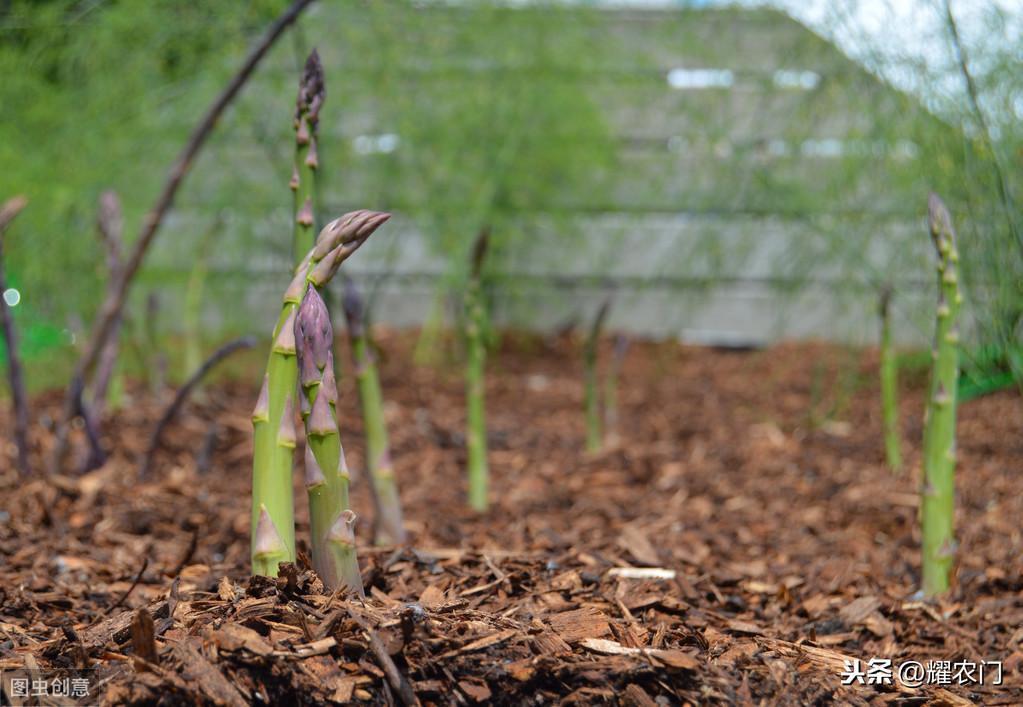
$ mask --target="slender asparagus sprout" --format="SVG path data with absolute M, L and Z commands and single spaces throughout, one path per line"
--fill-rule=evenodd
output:
M 273 332 L 271 350 L 262 389 L 252 416 L 254 427 L 253 499 L 251 520 L 253 573 L 276 576 L 279 562 L 294 560 L 294 522 L 292 480 L 293 451 L 295 446 L 294 399 L 298 377 L 294 329 L 297 310 L 307 286 L 323 287 L 333 276 L 342 262 L 353 253 L 391 215 L 384 213 L 362 210 L 347 214 L 327 224 L 321 231 L 314 246 L 296 269 L 295 276 L 285 292 L 279 317 Z
M 5 202 L 0 210 L 0 315 L 7 351 L 8 378 L 12 394 L 14 418 L 14 433 L 18 456 L 18 465 L 22 475 L 27 476 L 30 472 L 28 452 L 28 405 L 21 365 L 17 349 L 17 336 L 12 317 L 4 295 L 6 286 L 3 264 L 3 248 L 4 232 L 9 224 L 27 204 L 27 199 L 23 196 L 16 196 Z
M 366 464 L 371 482 L 375 507 L 374 530 L 375 542 L 382 545 L 403 544 L 406 540 L 400 499 L 390 455 L 381 388 L 376 362 L 370 346 L 362 299 L 354 282 L 350 279 L 345 282 L 344 308 L 355 365 L 355 375 L 358 385 L 363 415 L 366 443 Z
M 313 285 L 309 283 L 294 323 L 294 339 L 296 344 L 306 440 L 305 470 L 309 502 L 313 567 L 329 590 L 343 586 L 360 595 L 364 593 L 356 553 L 354 533 L 355 514 L 349 508 L 349 474 L 339 434 L 336 409 L 337 389 L 334 373 L 333 334 L 330 315 L 322 298 Z
M 897 379 L 897 360 L 892 340 L 890 307 L 893 292 L 891 286 L 885 286 L 880 293 L 879 313 L 881 325 L 880 344 L 880 375 L 882 406 L 882 413 L 886 458 L 887 464 L 892 471 L 898 473 L 902 470 L 901 435 L 899 421 Z
M 316 219 L 314 211 L 315 177 L 318 168 L 317 129 L 320 109 L 326 97 L 323 69 L 318 52 L 314 49 L 307 58 L 299 86 L 294 123 L 295 135 L 295 158 L 290 186 L 294 194 L 294 214 L 293 257 L 297 264 L 312 246 Z
M 922 554 L 922 591 L 925 596 L 933 596 L 948 590 L 956 552 L 954 532 L 955 440 L 958 370 L 958 316 L 962 301 L 958 280 L 958 255 L 955 232 L 950 214 L 940 198 L 932 193 L 929 198 L 929 228 L 938 256 L 937 270 L 939 291 L 936 318 L 934 358 L 923 440 L 923 478 L 921 517 L 923 543 Z
M 481 272 L 489 241 L 489 230 L 483 228 L 474 246 L 471 271 L 465 294 L 465 335 L 467 350 L 466 395 L 467 419 L 467 441 L 469 504 L 474 510 L 485 511 L 488 506 L 488 494 L 489 474 L 487 458 L 487 437 L 485 417 L 484 384 L 487 318 L 481 283 Z
M 111 332 L 99 356 L 91 392 L 92 412 L 97 420 L 101 420 L 107 404 L 115 408 L 120 407 L 123 390 L 122 375 L 115 375 L 116 363 L 118 358 L 120 333 L 123 317 L 118 315 Z M 120 200 L 116 192 L 109 190 L 101 194 L 97 222 L 97 228 L 106 252 L 106 262 L 108 277 L 107 296 L 111 292 L 122 265 L 121 253 L 123 244 L 123 214 Z
M 630 340 L 625 334 L 618 334 L 615 339 L 615 344 L 611 362 L 609 366 L 605 382 L 604 395 L 604 413 L 605 435 L 606 442 L 609 447 L 616 447 L 619 443 L 618 383 L 624 359 L 630 345 Z
M 584 358 L 585 366 L 585 392 L 584 396 L 586 423 L 586 447 L 588 452 L 593 453 L 599 452 L 602 447 L 602 436 L 599 391 L 597 364 L 599 344 L 602 328 L 610 307 L 610 299 L 605 299 L 594 318 L 585 346 Z

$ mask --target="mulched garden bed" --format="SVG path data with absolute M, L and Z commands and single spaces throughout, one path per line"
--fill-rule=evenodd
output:
M 404 548 L 360 547 L 367 601 L 325 594 L 303 555 L 277 579 L 247 577 L 253 385 L 217 384 L 173 425 L 147 479 L 137 480 L 138 461 L 162 405 L 141 391 L 104 425 L 111 461 L 95 472 L 21 481 L 15 474 L 13 449 L 0 454 L 0 668 L 9 691 L 11 671 L 30 669 L 88 676 L 91 704 L 292 704 L 367 703 L 478 704 L 1023 704 L 1023 407 L 1017 393 L 999 393 L 961 406 L 957 534 L 961 542 L 956 587 L 946 599 L 932 604 L 916 600 L 919 560 L 916 514 L 924 380 L 910 380 L 901 400 L 909 470 L 900 478 L 884 467 L 876 387 L 876 357 L 816 344 L 781 345 L 767 351 L 739 353 L 664 344 L 634 344 L 622 372 L 619 444 L 598 455 L 584 454 L 580 352 L 576 343 L 513 339 L 493 360 L 487 385 L 493 509 L 481 517 L 465 509 L 462 383 L 456 368 L 414 367 L 409 335 L 388 335 L 382 370 L 392 448 L 412 541 Z M 1003 684 L 930 684 L 841 685 L 847 660 L 1001 662 Z M 342 433 L 351 467 L 361 468 L 362 439 L 352 380 L 342 374 Z M 367 541 L 371 512 L 363 478 L 355 479 L 360 541 Z M 37 398 L 36 416 L 57 415 L 60 395 Z M 41 468 L 50 435 L 36 427 L 36 464 Z M 305 493 L 297 486 L 299 539 L 306 533 Z M 634 578 L 629 569 L 651 567 L 663 571 Z

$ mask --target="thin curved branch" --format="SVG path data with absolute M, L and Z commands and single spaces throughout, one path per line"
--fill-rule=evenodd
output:
M 161 446 L 163 432 L 167 425 L 171 422 L 190 394 L 212 368 L 235 352 L 253 347 L 257 341 L 251 336 L 246 336 L 232 341 L 219 348 L 204 362 L 180 388 L 155 427 L 139 469 L 139 479 L 147 476 L 154 456 Z
M 146 254 L 175 198 L 177 192 L 195 159 L 224 111 L 241 90 L 258 65 L 287 27 L 294 23 L 301 13 L 314 0 L 296 0 L 270 27 L 260 41 L 250 52 L 240 68 L 223 91 L 218 96 L 193 131 L 188 141 L 175 162 L 153 207 L 144 219 L 140 235 L 115 280 L 109 296 L 105 298 L 84 353 L 77 363 L 72 378 L 72 385 L 77 380 L 85 381 L 94 368 L 98 358 L 122 311 L 128 290 Z M 67 427 L 74 415 L 75 402 L 70 394 L 65 399 L 64 411 L 58 428 L 58 436 L 50 464 L 50 473 L 57 473 L 67 449 Z
M 17 349 L 17 336 L 12 315 L 3 294 L 7 290 L 3 258 L 3 238 L 8 225 L 27 204 L 27 199 L 23 196 L 16 196 L 6 201 L 0 211 L 0 316 L 7 348 L 8 376 L 12 395 L 14 419 L 14 435 L 17 449 L 19 470 L 26 477 L 30 472 L 28 453 L 28 422 L 29 418 L 27 398 L 21 364 Z

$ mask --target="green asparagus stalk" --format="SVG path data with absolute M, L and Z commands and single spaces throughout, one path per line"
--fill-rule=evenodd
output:
M 892 340 L 890 308 L 893 288 L 886 286 L 881 290 L 879 312 L 881 324 L 880 345 L 880 375 L 884 437 L 887 464 L 892 471 L 898 473 L 902 470 L 901 436 L 899 421 L 897 382 L 897 362 Z
M 923 479 L 921 517 L 923 542 L 922 563 L 922 591 L 925 596 L 933 596 L 948 590 L 956 551 L 954 532 L 955 441 L 958 370 L 958 346 L 959 340 L 958 317 L 962 301 L 958 280 L 958 255 L 955 232 L 950 214 L 939 197 L 932 193 L 929 198 L 929 228 L 938 256 L 938 298 L 932 376 L 925 419 L 923 459 Z
M 362 299 L 353 281 L 349 279 L 345 282 L 344 308 L 355 365 L 355 375 L 358 385 L 363 416 L 366 442 L 366 466 L 369 472 L 375 506 L 374 530 L 375 542 L 380 545 L 403 544 L 406 539 L 399 495 L 389 449 L 388 436 L 384 417 L 381 387 L 375 359 L 370 346 Z
M 339 266 L 388 218 L 389 214 L 363 210 L 347 214 L 327 224 L 318 236 L 316 244 L 300 264 L 283 298 L 282 309 L 273 333 L 272 345 L 263 386 L 253 413 L 254 433 L 253 486 L 251 529 L 253 574 L 275 576 L 280 562 L 294 560 L 294 525 L 292 479 L 293 450 L 295 446 L 294 401 L 298 375 L 294 329 L 296 313 L 307 286 L 322 287 L 334 274 Z
M 364 593 L 356 553 L 354 534 L 355 515 L 349 508 L 349 476 L 337 424 L 337 388 L 334 375 L 333 332 L 330 316 L 324 301 L 313 285 L 309 284 L 295 320 L 295 335 L 306 439 L 306 482 L 309 501 L 313 566 L 329 591 L 343 586 L 360 595 Z
M 465 337 L 467 349 L 466 397 L 467 419 L 467 441 L 469 504 L 474 510 L 485 511 L 488 506 L 488 494 L 489 474 L 487 458 L 487 435 L 485 417 L 484 384 L 487 318 L 481 283 L 481 272 L 489 240 L 489 231 L 485 228 L 478 237 L 474 248 L 471 271 L 465 294 Z
M 602 440 L 601 421 L 597 364 L 600 336 L 610 305 L 610 300 L 606 299 L 602 304 L 595 317 L 585 345 L 584 357 L 585 361 L 585 389 L 584 398 L 586 422 L 586 447 L 588 452 L 593 453 L 599 452 L 602 447 Z
M 307 58 L 299 86 L 294 123 L 295 135 L 295 158 L 290 186 L 294 194 L 294 214 L 293 257 L 297 263 L 313 246 L 313 236 L 315 232 L 315 215 L 314 204 L 316 172 L 318 168 L 317 129 L 320 109 L 326 97 L 323 69 L 318 53 L 315 48 Z
M 623 334 L 617 334 L 612 359 L 606 376 L 604 394 L 604 412 L 605 438 L 608 446 L 614 448 L 619 444 L 619 429 L 618 386 L 621 369 L 630 344 L 629 338 Z

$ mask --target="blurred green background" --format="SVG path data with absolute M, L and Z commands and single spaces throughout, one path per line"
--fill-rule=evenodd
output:
M 374 321 L 403 326 L 445 321 L 447 296 L 461 288 L 476 233 L 490 227 L 495 248 L 486 273 L 499 323 L 541 329 L 588 317 L 608 293 L 615 293 L 611 328 L 707 343 L 762 343 L 784 337 L 821 337 L 857 344 L 875 340 L 877 290 L 885 281 L 896 284 L 896 336 L 903 344 L 927 345 L 934 297 L 932 254 L 924 223 L 927 191 L 944 196 L 960 228 L 970 327 L 967 366 L 998 366 L 1019 336 L 1023 250 L 1019 212 L 1023 59 L 1018 50 L 1023 11 L 974 4 L 962 38 L 977 100 L 966 90 L 959 53 L 937 12 L 932 54 L 897 57 L 863 33 L 857 58 L 776 7 L 698 2 L 643 6 L 601 3 L 509 4 L 320 0 L 284 35 L 222 120 L 185 183 L 132 292 L 126 337 L 184 335 L 188 279 L 204 278 L 200 331 L 207 345 L 236 332 L 268 333 L 288 271 L 292 114 L 299 71 L 309 50 L 317 47 L 326 69 L 328 97 L 321 115 L 319 220 L 356 208 L 390 209 L 396 216 L 351 263 L 350 274 L 370 290 Z M 99 303 L 106 273 L 95 225 L 98 195 L 114 188 L 124 201 L 126 240 L 131 241 L 193 125 L 285 2 L 162 1 L 153 3 L 52 0 L 0 4 L 0 198 L 25 193 L 31 203 L 9 231 L 6 246 L 8 281 L 22 296 L 15 310 L 34 389 L 58 382 Z

